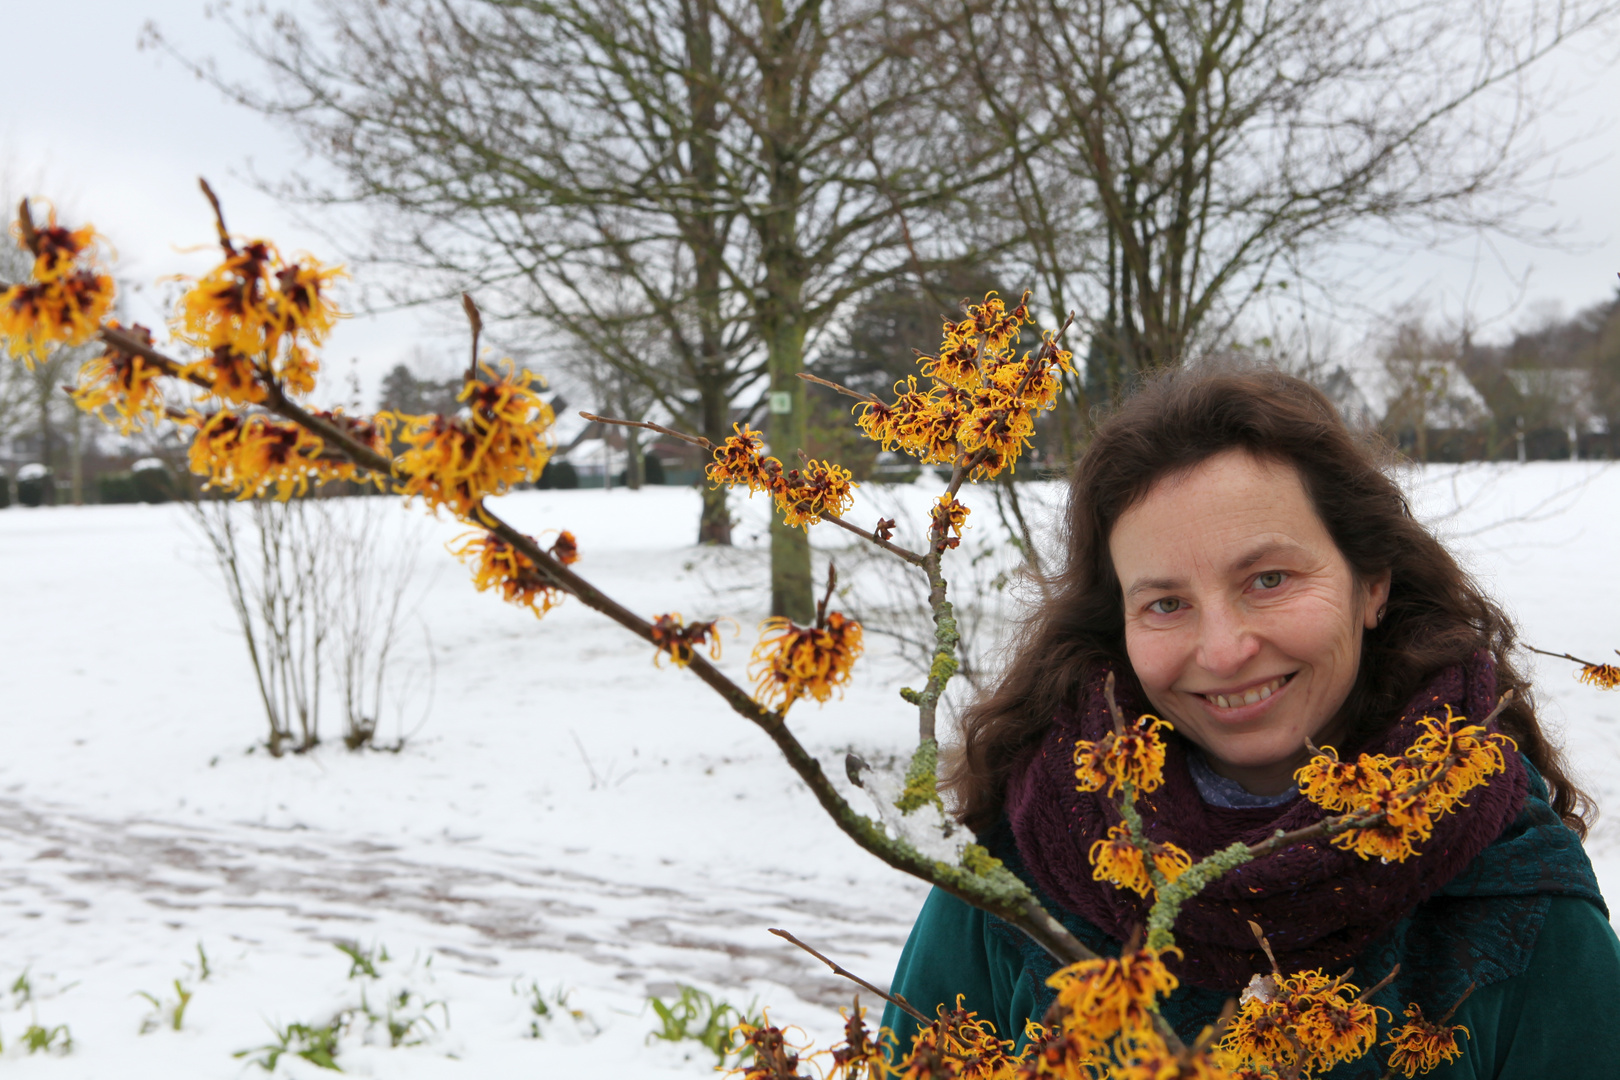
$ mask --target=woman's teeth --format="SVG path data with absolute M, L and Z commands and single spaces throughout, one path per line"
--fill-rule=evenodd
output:
M 1222 695 L 1203 695 L 1218 707 L 1225 709 L 1254 704 L 1269 697 L 1287 681 L 1290 676 L 1283 676 L 1257 687 L 1252 688 L 1240 694 Z

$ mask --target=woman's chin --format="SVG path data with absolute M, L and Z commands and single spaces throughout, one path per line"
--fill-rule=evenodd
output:
M 1217 772 L 1228 774 L 1241 781 L 1241 774 L 1288 776 L 1288 785 L 1292 784 L 1292 772 L 1303 764 L 1308 752 L 1303 745 L 1295 745 L 1292 740 L 1212 740 L 1212 744 L 1204 747 L 1204 752 Z

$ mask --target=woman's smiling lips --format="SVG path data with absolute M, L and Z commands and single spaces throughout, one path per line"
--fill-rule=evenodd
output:
M 1193 696 L 1199 699 L 1211 714 L 1224 721 L 1242 721 L 1251 719 L 1269 710 L 1272 699 L 1290 683 L 1297 672 L 1292 672 L 1248 685 L 1220 691 L 1192 692 Z

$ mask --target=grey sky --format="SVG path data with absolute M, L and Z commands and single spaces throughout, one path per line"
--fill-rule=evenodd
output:
M 211 257 L 209 211 L 195 188 L 197 175 L 207 176 L 224 198 L 233 231 L 270 236 L 287 252 L 307 249 L 324 258 L 340 257 L 297 213 L 256 192 L 246 177 L 252 170 L 273 177 L 313 166 L 286 133 L 195 79 L 170 57 L 135 47 L 143 24 L 151 20 L 190 55 L 214 57 L 225 70 L 254 71 L 202 0 L 0 0 L 8 39 L 6 104 L 0 108 L 0 158 L 5 186 L 52 197 L 77 219 L 93 221 L 118 248 L 120 276 L 145 284 L 148 298 L 162 275 L 201 270 Z M 1469 310 L 1487 336 L 1500 336 L 1554 304 L 1565 313 L 1614 295 L 1620 261 L 1620 163 L 1615 154 L 1620 77 L 1612 42 L 1565 53 L 1553 72 L 1559 106 L 1543 120 L 1538 138 L 1565 175 L 1545 187 L 1546 206 L 1528 224 L 1564 223 L 1570 244 L 1535 248 L 1515 241 L 1465 238 L 1440 249 L 1389 253 L 1348 251 L 1334 264 L 1350 282 L 1341 314 L 1351 324 L 1340 337 L 1353 338 L 1373 313 L 1412 297 L 1426 298 L 1433 313 L 1454 318 Z M 357 356 L 368 405 L 380 374 L 419 346 L 442 356 L 446 369 L 459 360 L 460 341 L 445 334 L 457 313 L 448 304 L 445 312 L 398 312 L 349 320 L 336 331 L 327 354 L 329 370 L 342 375 Z M 137 314 L 154 323 L 160 318 L 155 302 L 137 302 Z

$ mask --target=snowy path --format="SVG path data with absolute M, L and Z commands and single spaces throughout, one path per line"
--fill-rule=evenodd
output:
M 814 879 L 747 884 L 726 875 L 711 876 L 686 889 L 584 872 L 591 863 L 579 854 L 549 866 L 523 854 L 488 850 L 445 853 L 442 859 L 416 859 L 399 847 L 300 830 L 291 832 L 254 826 L 201 827 L 153 820 L 106 820 L 11 799 L 0 800 L 0 918 L 38 919 L 31 936 L 80 936 L 87 925 L 126 938 L 154 935 L 196 937 L 227 924 L 269 930 L 271 923 L 317 942 L 373 939 L 383 925 L 492 973 L 513 962 L 508 950 L 537 950 L 574 956 L 604 968 L 606 976 L 666 993 L 668 981 L 739 987 L 759 979 L 793 989 L 804 1001 L 833 1009 L 849 1000 L 849 987 L 811 958 L 762 931 L 781 925 L 851 963 L 876 951 L 886 956 L 903 944 L 913 911 L 873 907 L 856 896 L 813 896 Z

